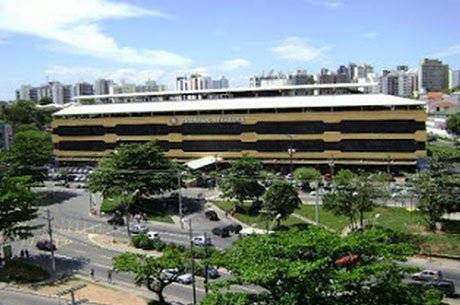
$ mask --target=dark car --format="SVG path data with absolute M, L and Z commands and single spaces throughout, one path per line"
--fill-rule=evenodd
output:
M 107 224 L 114 225 L 120 225 L 120 226 L 124 225 L 124 220 L 122 216 L 118 215 L 114 215 L 114 216 L 110 218 L 107 222 L 109 223 Z
M 215 267 L 211 266 L 208 266 L 208 274 L 209 278 L 214 279 L 219 278 L 220 276 L 219 272 L 218 271 Z
M 215 235 L 223 238 L 228 237 L 230 236 L 230 232 L 228 228 L 228 226 L 221 226 L 213 228 L 211 232 Z
M 234 223 L 235 224 L 231 224 L 226 227 L 229 232 L 232 232 L 236 234 L 240 234 L 238 233 L 242 230 L 242 226 L 240 224 Z
M 48 240 L 40 240 L 36 243 L 36 247 L 41 250 L 46 251 L 55 251 L 57 249 L 55 245 L 53 244 Z
M 212 210 L 209 210 L 205 212 L 205 217 L 210 220 L 212 221 L 216 221 L 220 220 L 216 212 Z
M 426 283 L 425 283 L 424 287 L 427 288 L 432 288 L 439 289 L 444 294 L 448 296 L 452 296 L 455 295 L 455 286 L 453 282 L 454 281 L 446 280 L 439 280 L 435 281 L 430 281 Z

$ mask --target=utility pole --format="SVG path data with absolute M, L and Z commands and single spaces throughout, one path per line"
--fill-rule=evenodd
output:
M 180 169 L 177 171 L 178 183 L 178 196 L 179 212 L 181 229 L 184 229 L 183 220 L 183 211 L 182 202 L 181 185 L 181 177 L 182 175 Z
M 88 188 L 89 203 L 89 208 L 90 214 L 93 214 L 93 204 L 92 199 L 91 192 Z
M 48 232 L 51 245 L 51 256 L 52 262 L 51 260 L 52 266 L 52 271 L 55 272 L 56 270 L 55 260 L 54 249 L 53 234 L 52 230 L 52 226 L 51 222 L 54 218 L 51 217 L 49 208 L 46 211 L 47 217 L 46 217 L 48 224 Z
M 316 192 L 315 209 L 315 221 L 317 226 L 319 226 L 320 222 L 319 207 L 319 198 L 320 180 L 316 181 Z
M 208 294 L 208 283 L 209 279 L 208 270 L 208 263 L 209 262 L 205 261 L 204 271 L 205 273 L 205 277 L 204 281 L 205 287 L 205 294 Z M 205 245 L 205 259 L 209 258 L 208 257 L 208 247 L 209 246 Z M 207 238 L 207 234 L 205 231 L 204 236 L 206 242 Z
M 192 223 L 192 219 L 188 219 L 189 224 L 189 228 L 190 246 L 190 250 L 191 270 L 192 277 L 193 299 L 193 305 L 196 305 L 196 286 L 195 281 L 194 266 L 193 247 L 193 238 Z

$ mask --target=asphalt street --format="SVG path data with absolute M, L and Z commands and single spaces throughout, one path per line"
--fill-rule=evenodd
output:
M 44 215 L 45 210 L 49 209 L 53 218 L 54 238 L 58 247 L 57 254 L 58 268 L 64 268 L 88 276 L 91 269 L 95 269 L 95 278 L 100 281 L 105 281 L 107 277 L 107 272 L 111 267 L 112 258 L 121 253 L 97 246 L 88 239 L 88 233 L 94 233 L 105 234 L 117 237 L 127 237 L 126 228 L 122 227 L 115 228 L 107 223 L 107 217 L 92 216 L 89 212 L 89 193 L 83 189 L 68 189 L 60 187 L 48 187 L 40 190 L 49 194 L 40 208 L 40 214 Z M 232 243 L 238 237 L 222 238 L 214 236 L 210 233 L 211 229 L 217 225 L 230 224 L 230 220 L 221 215 L 221 220 L 217 222 L 210 222 L 204 215 L 204 209 L 185 217 L 192 219 L 192 225 L 195 236 L 201 235 L 205 232 L 212 237 L 213 244 L 219 248 L 230 247 Z M 189 245 L 188 225 L 186 223 L 183 228 L 177 224 L 158 223 L 148 224 L 150 229 L 159 232 L 162 241 Z M 452 279 L 455 283 L 458 290 L 460 286 L 460 271 L 459 264 L 439 261 L 435 262 L 426 260 L 415 259 L 409 261 L 409 264 L 425 269 L 441 270 L 445 278 Z M 5 290 L 0 290 L 0 301 L 8 305 L 23 304 L 57 304 L 54 299 L 37 298 Z M 175 283 L 164 290 L 167 299 L 189 303 L 192 299 L 192 286 Z M 35 248 L 36 241 L 41 238 L 48 238 L 45 226 L 35 237 L 28 240 L 15 243 L 13 248 L 17 251 L 27 247 L 31 253 L 38 255 L 40 251 Z M 127 273 L 113 273 L 113 281 L 120 286 L 134 287 L 134 279 L 132 275 Z M 192 188 L 183 190 L 183 195 L 195 198 L 200 194 L 204 196 L 212 196 L 217 194 L 208 192 L 204 189 Z M 202 278 L 197 278 L 197 296 L 200 300 L 204 295 L 204 284 Z M 241 290 L 254 291 L 249 287 L 237 287 Z M 49 256 L 43 256 L 39 258 L 49 263 Z M 45 223 L 45 219 L 39 219 L 37 223 Z M 306 201 L 308 195 L 304 195 Z

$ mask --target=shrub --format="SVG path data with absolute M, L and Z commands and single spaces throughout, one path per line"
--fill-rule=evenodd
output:
M 159 240 L 150 240 L 147 236 L 146 234 L 139 234 L 132 237 L 132 243 L 136 248 L 140 248 L 144 250 L 153 250 L 162 251 L 166 248 L 167 244 Z
M 31 283 L 43 281 L 49 278 L 49 274 L 46 270 L 39 266 L 33 264 L 27 263 L 18 259 L 14 259 L 14 260 L 7 262 L 6 265 L 0 268 L 0 281 L 3 282 L 29 283 Z

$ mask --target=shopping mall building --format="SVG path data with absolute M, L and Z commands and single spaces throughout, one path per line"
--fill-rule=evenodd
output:
M 54 113 L 53 134 L 54 154 L 60 162 L 93 162 L 112 153 L 121 144 L 154 141 L 164 150 L 166 156 L 182 162 L 208 157 L 224 162 L 240 157 L 244 154 L 257 158 L 268 165 L 314 165 L 373 166 L 414 167 L 417 159 L 426 157 L 425 102 L 380 94 L 362 94 L 350 86 L 347 93 L 341 86 L 339 94 L 321 95 L 314 91 L 315 85 L 294 88 L 248 89 L 242 94 L 240 89 L 210 90 L 191 92 L 166 92 L 84 97 L 112 103 L 103 103 L 71 106 Z

